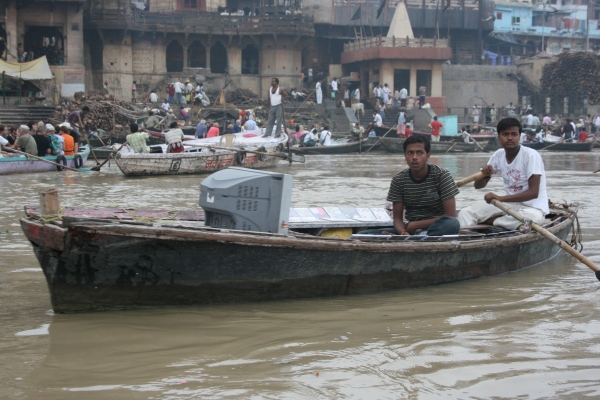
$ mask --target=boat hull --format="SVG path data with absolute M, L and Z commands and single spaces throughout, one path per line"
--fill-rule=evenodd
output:
M 487 142 L 479 143 L 479 147 L 476 143 L 448 142 L 431 142 L 431 148 L 430 153 L 442 153 L 475 152 L 479 151 L 487 145 Z M 401 138 L 396 138 L 380 137 L 381 144 L 388 152 L 395 153 L 404 153 L 403 144 L 405 139 Z
M 521 145 L 532 148 L 536 150 L 557 151 L 563 151 L 583 152 L 592 151 L 594 147 L 594 142 L 574 142 L 570 143 L 546 142 L 541 143 L 537 142 L 525 142 Z
M 225 150 L 218 150 L 213 154 L 205 154 L 200 152 L 157 154 L 148 153 L 144 154 L 129 154 L 123 155 L 118 153 L 115 160 L 119 168 L 125 176 L 147 176 L 170 175 L 203 174 L 209 173 L 233 166 L 241 166 L 254 169 L 267 168 L 276 165 L 283 158 L 275 156 L 247 153 Z
M 299 298 L 363 294 L 396 289 L 422 287 L 500 274 L 525 268 L 549 259 L 558 253 L 559 248 L 537 233 L 463 241 L 409 241 L 368 242 L 344 239 L 294 236 L 201 228 L 153 226 L 135 224 L 79 221 L 59 226 L 28 217 L 21 219 L 22 230 L 30 241 L 47 281 L 54 311 L 62 313 L 147 307 L 264 301 Z M 572 217 L 565 217 L 549 230 L 563 240 L 571 230 Z
M 295 154 L 311 155 L 328 154 L 345 154 L 368 150 L 370 146 L 367 146 L 368 139 L 363 139 L 362 142 L 357 141 L 336 145 L 326 146 L 304 147 L 291 147 L 290 151 Z
M 58 171 L 58 167 L 47 162 L 35 159 L 28 159 L 23 156 L 21 157 L 8 157 L 0 158 L 0 175 L 8 175 L 15 174 L 30 173 Z M 89 151 L 87 148 L 78 154 L 81 157 L 82 167 L 85 163 L 89 155 Z M 76 168 L 75 163 L 75 156 L 65 156 L 67 163 L 67 167 Z M 57 162 L 58 156 L 48 156 L 40 158 L 53 162 Z

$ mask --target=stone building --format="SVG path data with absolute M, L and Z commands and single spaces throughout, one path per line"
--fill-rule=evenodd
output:
M 302 49 L 313 42 L 315 33 L 312 18 L 288 12 L 277 6 L 264 5 L 268 0 L 237 2 L 232 6 L 224 0 L 155 0 L 148 3 L 139 3 L 117 0 L 89 1 L 85 28 L 85 47 L 90 67 L 85 74 L 87 87 L 101 88 L 104 81 L 108 82 L 109 88 L 124 98 L 128 98 L 133 80 L 137 81 L 138 91 L 143 94 L 156 87 L 159 97 L 163 95 L 166 84 L 177 79 L 205 82 L 205 87 L 215 89 L 241 87 L 266 95 L 271 77 L 277 76 L 285 87 L 299 86 L 301 78 Z
M 44 81 L 42 89 L 49 92 L 62 87 L 63 94 L 70 95 L 75 91 L 83 88 L 84 81 L 83 16 L 84 12 L 83 1 L 75 0 L 3 0 L 3 5 L 0 9 L 0 53 L 2 58 L 10 62 L 26 61 L 45 55 L 55 77 L 55 81 Z

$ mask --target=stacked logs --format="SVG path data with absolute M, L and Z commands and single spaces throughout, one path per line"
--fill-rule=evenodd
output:
M 590 52 L 564 52 L 559 55 L 555 61 L 543 67 L 542 85 L 548 92 L 566 96 L 576 94 L 587 95 L 590 104 L 598 104 L 600 101 L 600 55 Z
M 131 103 L 117 100 L 111 95 L 104 94 L 102 91 L 90 91 L 85 93 L 80 92 L 76 93 L 72 101 L 63 100 L 60 106 L 57 106 L 53 116 L 50 118 L 50 122 L 57 124 L 62 123 L 70 112 L 81 109 L 84 105 L 90 107 L 90 112 L 84 120 L 84 130 L 88 131 L 100 129 L 110 132 L 119 132 L 128 127 L 132 116 L 139 114 Z M 130 116 L 122 115 L 122 113 L 112 112 L 119 109 Z

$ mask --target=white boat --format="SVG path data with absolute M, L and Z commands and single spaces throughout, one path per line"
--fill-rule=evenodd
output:
M 232 166 L 241 166 L 254 169 L 271 167 L 287 157 L 284 153 L 279 153 L 280 142 L 258 146 L 233 147 L 229 149 L 218 149 L 196 145 L 197 146 L 187 146 L 188 142 L 186 140 L 185 153 L 166 153 L 166 145 L 151 146 L 152 150 L 162 149 L 162 152 L 144 153 L 133 153 L 124 147 L 116 156 L 114 161 L 125 176 L 147 176 L 166 175 L 203 174 L 212 172 Z
M 85 164 L 89 155 L 90 151 L 87 146 L 81 146 L 78 154 L 71 156 L 66 156 L 54 155 L 35 158 L 31 158 L 13 153 L 13 156 L 0 157 L 0 175 L 57 171 L 65 170 L 66 169 L 42 160 L 50 161 L 54 163 L 63 165 L 67 167 L 79 169 Z
M 261 146 L 282 145 L 280 146 L 281 151 L 287 142 L 288 137 L 284 132 L 278 137 L 271 136 L 263 137 L 259 131 L 247 131 L 245 132 L 233 133 L 209 138 L 188 140 L 183 143 L 189 146 L 205 146 L 209 145 L 216 146 L 238 147 L 243 146 L 256 146 L 257 148 Z

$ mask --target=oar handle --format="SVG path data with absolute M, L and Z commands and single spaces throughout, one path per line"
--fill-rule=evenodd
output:
M 543 236 L 545 237 L 583 263 L 596 273 L 596 277 L 600 280 L 600 268 L 588 258 L 584 256 L 565 242 L 551 233 L 546 229 L 537 224 L 532 221 L 532 228 Z M 527 221 L 523 216 L 496 199 L 492 199 L 491 204 L 492 204 L 507 214 L 524 223 Z
M 477 173 L 457 181 L 456 180 L 456 185 L 459 187 L 463 186 L 469 183 L 483 178 L 487 176 L 482 172 L 481 171 Z
M 6 151 L 13 152 L 13 153 L 25 155 L 27 157 L 33 158 L 62 168 L 78 172 L 83 172 L 79 170 L 71 167 L 48 160 L 45 159 L 41 157 L 35 156 L 25 152 L 3 146 L 1 146 L 1 149 Z

